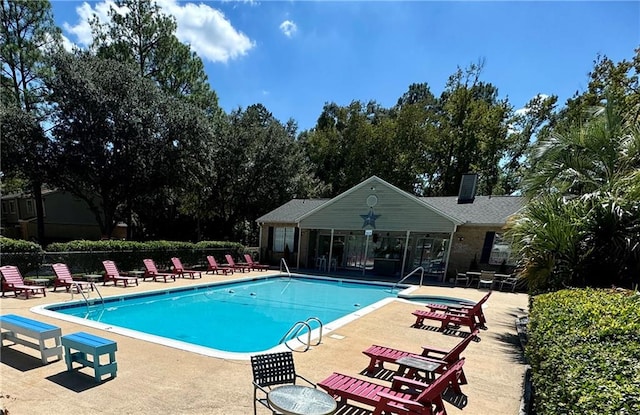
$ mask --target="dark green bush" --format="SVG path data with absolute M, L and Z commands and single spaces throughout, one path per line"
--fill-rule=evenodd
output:
M 38 268 L 42 260 L 43 252 L 39 244 L 23 240 L 18 240 L 2 237 L 0 237 L 0 265 L 12 265 L 17 266 L 23 275 Z
M 534 394 L 534 407 L 536 415 L 579 414 L 640 414 L 640 295 L 629 291 L 581 289 L 577 290 L 564 290 L 553 293 L 535 296 L 532 303 L 529 324 L 529 339 L 526 349 L 526 355 L 532 367 Z
M 205 255 L 214 255 L 218 261 L 223 261 L 224 254 L 229 253 L 236 257 L 244 251 L 244 245 L 235 242 L 221 241 L 204 241 L 196 243 L 173 241 L 155 241 L 143 242 L 112 240 L 99 241 L 79 240 L 63 243 L 53 243 L 49 245 L 47 252 L 43 252 L 40 245 L 23 240 L 16 240 L 8 238 L 0 238 L 0 265 L 16 265 L 25 276 L 30 272 L 41 274 L 51 272 L 50 264 L 59 262 L 66 263 L 73 273 L 99 273 L 103 271 L 102 260 L 113 260 L 121 271 L 143 269 L 143 259 L 148 258 L 154 259 L 158 267 L 168 269 L 171 264 L 170 258 L 176 256 L 180 258 L 183 264 L 193 266 L 206 264 Z

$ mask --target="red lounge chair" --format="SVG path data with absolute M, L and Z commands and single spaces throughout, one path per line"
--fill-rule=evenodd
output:
M 244 254 L 244 257 L 246 262 L 252 270 L 265 270 L 265 271 L 269 269 L 269 266 L 265 264 L 261 264 L 257 262 L 255 262 L 250 254 Z
M 210 272 L 210 271 L 214 273 L 214 274 L 218 274 L 220 272 L 225 275 L 229 274 L 229 273 L 233 274 L 233 269 L 227 265 L 221 265 L 223 266 L 218 265 L 216 260 L 215 260 L 214 256 L 210 255 L 206 257 L 208 262 L 208 267 L 206 273 Z
M 235 270 L 239 270 L 240 272 L 251 271 L 251 267 L 247 264 L 241 263 L 236 264 L 231 255 L 230 254 L 226 254 L 225 256 L 227 263 L 228 266 Z
M 112 281 L 116 287 L 119 281 L 123 283 L 126 288 L 130 283 L 135 283 L 135 285 L 138 285 L 138 278 L 136 277 L 125 276 L 121 275 L 116 266 L 114 262 L 109 260 L 104 260 L 106 261 L 102 261 L 105 272 L 105 276 L 103 284 L 104 286 L 108 282 Z
M 423 351 L 420 355 L 413 353 L 381 346 L 373 345 L 362 352 L 370 358 L 370 363 L 366 370 L 367 373 L 375 373 L 376 367 L 379 369 L 383 368 L 383 362 L 394 363 L 399 359 L 403 357 L 412 356 L 423 358 L 445 363 L 436 373 L 441 373 L 456 362 L 461 359 L 461 354 L 466 348 L 472 340 L 476 340 L 480 330 L 476 329 L 450 350 L 446 350 L 430 346 L 422 346 Z M 461 371 L 460 379 L 460 384 L 466 384 L 467 382 L 463 371 Z
M 6 291 L 13 291 L 16 298 L 19 292 L 24 292 L 26 300 L 29 298 L 29 293 L 33 293 L 35 296 L 39 291 L 46 297 L 45 287 L 43 286 L 30 285 L 26 284 L 19 270 L 16 266 L 8 265 L 0 267 L 0 273 L 2 277 L 2 294 L 3 298 Z
M 143 276 L 143 281 L 150 277 L 154 281 L 158 281 L 161 277 L 166 283 L 168 278 L 176 280 L 176 275 L 172 273 L 163 272 L 159 272 L 157 268 L 153 259 L 144 259 L 143 261 L 145 268 L 145 272 Z
M 471 314 L 461 314 L 453 312 L 444 312 L 421 310 L 415 310 L 412 314 L 416 317 L 416 321 L 413 326 L 416 327 L 422 327 L 425 319 L 430 320 L 440 321 L 441 325 L 440 329 L 444 330 L 451 324 L 455 326 L 468 326 L 472 332 L 473 331 L 480 326 L 476 321 L 475 315 Z
M 54 280 L 54 287 L 53 291 L 56 291 L 58 287 L 65 287 L 68 293 L 72 287 L 75 287 L 77 291 L 91 289 L 93 292 L 93 287 L 92 283 L 72 280 L 73 278 L 67 265 L 63 263 L 57 263 L 52 265 L 53 270 L 56 276 Z
M 464 362 L 464 358 L 454 364 L 439 377 L 429 384 L 406 378 L 396 376 L 393 380 L 392 386 L 388 387 L 357 378 L 338 373 L 334 373 L 326 379 L 317 384 L 325 390 L 342 404 L 346 403 L 348 399 L 375 407 L 373 414 L 378 415 L 383 413 L 429 415 L 446 415 L 446 410 L 441 394 L 449 387 L 457 393 L 461 393 L 460 386 L 458 381 Z M 401 388 L 404 386 L 420 392 L 416 394 Z
M 184 268 L 179 258 L 173 257 L 171 260 L 174 268 L 174 272 L 177 276 L 185 278 L 188 274 L 192 279 L 196 279 L 196 274 L 200 278 L 202 278 L 201 271 L 195 270 L 189 270 Z
M 493 291 L 489 291 L 483 298 L 474 305 L 459 304 L 457 305 L 428 304 L 425 306 L 432 311 L 440 311 L 460 314 L 463 315 L 475 315 L 477 324 L 481 328 L 486 329 L 486 319 L 482 310 L 482 306 L 488 299 Z

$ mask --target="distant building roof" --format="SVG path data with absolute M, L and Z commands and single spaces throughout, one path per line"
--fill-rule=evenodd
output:
M 327 202 L 332 199 L 294 199 L 257 219 L 257 222 L 262 223 L 266 222 L 275 223 L 293 223 L 297 222 L 299 218 L 305 214 Z
M 520 196 L 476 196 L 474 203 L 458 204 L 456 195 L 449 197 L 423 197 L 417 198 L 437 211 L 454 218 L 463 223 L 479 225 L 502 225 L 512 215 L 518 212 L 525 205 L 525 198 Z M 332 199 L 294 199 L 257 219 L 258 223 L 296 223 L 301 217 L 331 200 Z
M 497 225 L 506 223 L 508 218 L 519 211 L 525 204 L 525 198 L 521 196 L 476 196 L 473 203 L 458 204 L 456 195 L 449 197 L 425 197 L 419 198 L 424 202 L 439 211 L 444 212 L 465 223 L 480 225 Z

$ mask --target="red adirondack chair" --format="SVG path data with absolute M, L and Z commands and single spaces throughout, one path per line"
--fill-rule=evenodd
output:
M 382 385 L 335 372 L 324 380 L 318 383 L 318 385 L 343 404 L 350 400 L 375 407 L 373 414 L 378 415 L 385 413 L 425 415 L 446 415 L 446 409 L 441 395 L 449 386 L 455 393 L 461 393 L 460 385 L 458 380 L 464 363 L 464 358 L 455 363 L 451 367 L 429 384 L 424 383 L 411 379 L 399 377 L 394 377 L 391 387 Z M 419 391 L 417 395 L 402 387 L 407 387 Z
M 474 305 L 460 304 L 451 305 L 435 304 L 427 304 L 426 307 L 433 311 L 439 311 L 455 313 L 464 315 L 469 314 L 473 314 L 476 318 L 477 325 L 481 328 L 486 329 L 486 319 L 484 315 L 482 307 L 491 295 L 492 291 L 489 291 L 485 296 Z
M 239 263 L 235 263 L 234 259 L 233 258 L 230 254 L 226 254 L 225 257 L 228 266 L 235 270 L 239 270 L 240 272 L 251 271 L 251 267 L 247 264 Z
M 168 282 L 167 279 L 172 279 L 174 282 L 176 279 L 176 275 L 172 273 L 162 272 L 158 271 L 158 270 L 153 259 L 142 259 L 145 267 L 145 272 L 143 276 L 143 280 L 146 280 L 146 278 L 151 278 L 155 281 L 159 281 L 160 277 L 164 282 Z
M 225 275 L 229 274 L 229 273 L 233 274 L 233 269 L 227 265 L 218 265 L 217 261 L 216 261 L 214 256 L 210 255 L 206 257 L 208 262 L 208 267 L 206 273 L 211 272 L 215 274 L 221 273 Z
M 85 290 L 89 289 L 93 291 L 93 284 L 88 282 L 78 281 L 73 280 L 73 278 L 67 265 L 63 263 L 57 263 L 52 265 L 53 270 L 56 276 L 54 280 L 54 287 L 53 291 L 55 292 L 58 287 L 64 287 L 68 293 L 72 287 L 75 287 L 78 292 L 81 290 Z
M 250 254 L 244 254 L 244 257 L 246 262 L 252 270 L 265 270 L 265 271 L 269 269 L 269 266 L 265 264 L 261 264 L 257 262 L 255 262 Z
M 105 276 L 103 284 L 104 286 L 108 282 L 113 282 L 117 286 L 118 282 L 122 282 L 126 288 L 130 283 L 135 283 L 135 285 L 138 285 L 138 278 L 134 276 L 127 276 L 121 275 L 114 261 L 106 260 L 102 261 L 105 272 Z
M 26 300 L 29 298 L 29 293 L 37 294 L 38 292 L 42 292 L 43 296 L 46 296 L 45 286 L 30 285 L 26 284 L 17 266 L 8 265 L 0 267 L 0 274 L 2 277 L 2 297 L 6 291 L 13 291 L 16 298 L 20 292 L 24 292 Z
M 413 356 L 444 363 L 435 373 L 441 373 L 456 362 L 461 359 L 461 354 L 471 342 L 478 339 L 479 330 L 477 329 L 451 349 L 447 350 L 430 346 L 422 346 L 423 352 L 419 354 L 377 345 L 373 345 L 362 352 L 371 359 L 366 371 L 368 373 L 373 373 L 378 369 L 382 369 L 384 362 L 391 363 L 395 363 L 399 358 Z M 459 380 L 461 384 L 467 384 L 467 379 L 462 370 Z
M 202 278 L 201 271 L 195 270 L 189 270 L 184 268 L 182 264 L 180 259 L 174 256 L 171 260 L 174 268 L 174 272 L 177 276 L 185 278 L 188 274 L 192 279 L 196 279 L 196 274 L 198 278 Z
M 452 307 L 428 305 L 429 310 L 416 310 L 412 313 L 416 318 L 415 327 L 421 327 L 425 319 L 438 321 L 441 322 L 441 330 L 445 329 L 450 323 L 459 326 L 468 326 L 472 332 L 477 328 L 486 329 L 486 319 L 482 310 L 482 306 L 491 294 L 491 291 L 480 301 L 469 308 L 463 306 L 459 307 Z

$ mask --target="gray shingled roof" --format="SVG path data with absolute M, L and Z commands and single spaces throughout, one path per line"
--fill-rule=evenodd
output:
M 473 203 L 463 204 L 457 204 L 457 196 L 450 197 L 424 197 L 418 198 L 437 211 L 447 214 L 463 223 L 482 225 L 489 225 L 504 224 L 508 217 L 516 213 L 524 206 L 525 198 L 517 196 L 476 196 Z M 305 214 L 327 202 L 332 199 L 294 199 L 257 219 L 257 222 L 282 223 L 294 223 Z
M 476 196 L 473 203 L 461 204 L 457 204 L 457 196 L 449 197 L 425 197 L 419 198 L 424 202 L 439 211 L 444 212 L 465 223 L 481 225 L 489 225 L 504 224 L 509 217 L 519 211 L 525 205 L 525 198 L 520 196 Z
M 281 223 L 295 223 L 300 217 L 332 199 L 294 199 L 266 214 L 256 220 L 258 222 Z

